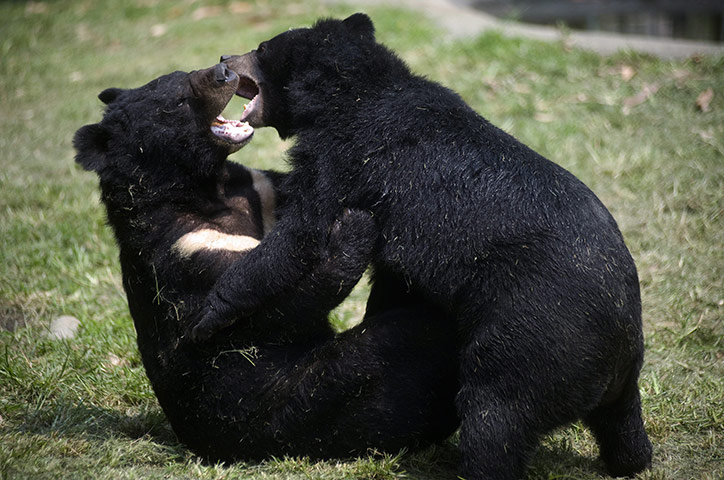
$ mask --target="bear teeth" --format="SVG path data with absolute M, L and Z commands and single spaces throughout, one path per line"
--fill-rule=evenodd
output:
M 250 138 L 253 133 L 253 130 L 247 122 L 243 122 L 236 120 L 228 120 L 219 114 L 212 123 L 210 128 L 213 134 L 232 143 L 240 143 Z
M 222 126 L 227 125 L 238 128 L 243 128 L 247 126 L 247 122 L 242 122 L 239 120 L 233 120 L 225 119 L 222 115 L 218 115 L 212 123 L 212 126 Z

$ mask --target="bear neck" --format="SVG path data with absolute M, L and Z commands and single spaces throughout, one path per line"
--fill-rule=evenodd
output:
M 376 215 L 384 216 L 392 203 L 383 200 L 386 195 L 410 190 L 411 163 L 417 162 L 421 154 L 428 155 L 426 162 L 441 176 L 455 167 L 443 156 L 437 156 L 438 147 L 455 141 L 454 136 L 441 136 L 436 130 L 437 123 L 441 122 L 455 132 L 477 131 L 482 120 L 460 97 L 444 87 L 412 73 L 405 69 L 393 75 L 381 70 L 375 82 L 360 81 L 359 92 L 342 93 L 328 99 L 328 106 L 312 121 L 298 130 L 289 156 L 295 170 L 311 172 L 329 172 L 321 177 L 335 179 L 320 188 L 327 201 L 333 201 L 353 208 L 361 206 L 372 209 Z M 495 141 L 486 137 L 483 141 Z
M 109 168 L 101 173 L 101 199 L 106 208 L 109 224 L 113 227 L 117 241 L 120 247 L 136 254 L 151 245 L 162 245 L 166 243 L 162 237 L 166 235 L 178 218 L 191 213 L 213 209 L 214 199 L 218 198 L 220 189 L 224 188 L 225 159 L 217 160 L 207 163 L 214 166 L 202 172 L 191 172 L 169 162 L 138 162 L 135 168 Z M 205 159 L 199 159 L 200 164 Z
M 289 105 L 282 116 L 274 119 L 276 129 L 282 138 L 295 137 L 326 130 L 332 135 L 344 137 L 349 133 L 349 127 L 345 122 L 366 104 L 384 102 L 385 98 L 397 95 L 405 86 L 419 78 L 413 75 L 406 63 L 384 45 L 373 43 L 366 46 L 366 61 L 353 62 L 343 61 L 333 54 L 320 54 L 321 58 L 306 68 L 304 72 L 295 73 L 293 82 L 285 93 Z M 330 136 L 322 136 L 321 141 L 329 140 Z

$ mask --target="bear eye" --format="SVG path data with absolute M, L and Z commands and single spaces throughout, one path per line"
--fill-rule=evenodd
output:
M 262 54 L 266 51 L 267 47 L 267 43 L 266 42 L 262 42 L 257 48 L 257 52 L 258 54 Z

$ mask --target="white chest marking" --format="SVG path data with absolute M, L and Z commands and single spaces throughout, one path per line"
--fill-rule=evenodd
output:
M 204 250 L 223 250 L 237 252 L 241 252 L 253 249 L 259 244 L 259 240 L 249 236 L 243 235 L 234 235 L 228 234 L 212 229 L 201 229 L 196 231 L 190 232 L 184 235 L 174 243 L 173 248 L 181 257 L 188 257 L 196 252 Z

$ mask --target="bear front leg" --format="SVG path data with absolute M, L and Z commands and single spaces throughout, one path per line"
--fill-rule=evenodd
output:
M 364 273 L 371 259 L 372 252 L 377 238 L 377 229 L 371 214 L 365 211 L 348 209 L 333 222 L 326 243 L 320 254 L 320 260 L 300 282 L 269 301 L 263 310 L 257 313 L 266 315 L 267 321 L 283 318 L 286 323 L 293 322 L 300 324 L 300 328 L 308 328 L 307 323 L 312 319 L 325 317 L 347 297 Z
M 345 299 L 361 278 L 370 262 L 377 237 L 377 229 L 370 213 L 364 211 L 347 209 L 331 226 L 329 236 L 318 265 L 311 271 L 310 275 L 302 280 L 302 285 L 295 286 L 295 291 L 289 294 L 296 297 L 298 306 L 295 313 L 304 317 L 317 316 L 325 316 Z
M 193 328 L 190 335 L 193 342 L 205 341 L 218 331 L 235 323 L 238 318 L 247 316 L 257 310 L 271 298 L 296 285 L 318 260 L 313 256 L 318 254 L 321 247 L 314 248 L 321 236 L 314 225 L 309 225 L 286 216 L 281 218 L 273 230 L 266 235 L 259 245 L 242 258 L 236 261 L 221 275 L 207 296 L 201 315 L 201 320 Z
M 233 263 L 217 282 L 207 297 L 201 320 L 191 331 L 191 339 L 196 342 L 204 341 L 223 328 L 233 325 L 238 318 L 249 315 L 275 300 L 286 297 L 282 304 L 297 306 L 297 313 L 325 315 L 344 298 L 361 276 L 368 263 L 377 233 L 370 215 L 364 212 L 347 210 L 340 218 L 327 227 L 324 235 L 320 234 L 320 229 L 312 229 L 304 222 L 280 220 L 275 229 L 254 249 L 245 257 Z

